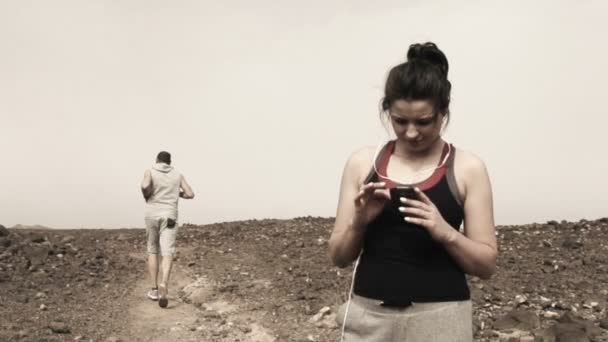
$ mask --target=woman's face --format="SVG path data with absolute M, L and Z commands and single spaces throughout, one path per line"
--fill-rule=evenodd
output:
M 405 100 L 401 99 L 393 102 L 389 110 L 389 114 L 392 125 L 397 138 L 408 152 L 418 153 L 429 149 L 440 137 L 441 128 L 444 115 L 434 111 L 434 106 L 429 100 Z

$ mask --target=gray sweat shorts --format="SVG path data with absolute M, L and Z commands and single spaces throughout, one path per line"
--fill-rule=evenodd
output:
M 471 300 L 461 301 L 422 303 L 414 303 L 410 306 L 403 308 L 393 308 L 381 306 L 379 300 L 354 295 L 349 304 L 344 329 L 344 342 L 473 342 L 472 323 L 472 304 Z M 346 307 L 348 303 L 344 303 L 338 310 L 336 318 L 339 327 L 342 328 Z
M 148 254 L 154 254 L 164 256 L 173 256 L 175 253 L 175 244 L 178 226 L 176 221 L 165 217 L 146 217 L 145 219 L 147 239 L 147 250 Z

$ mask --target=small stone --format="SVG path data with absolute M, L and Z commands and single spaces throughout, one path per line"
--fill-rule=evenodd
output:
M 61 240 L 62 245 L 63 244 L 67 244 L 73 241 L 74 241 L 74 237 L 70 235 L 66 236 Z
M 44 304 L 41 304 L 39 308 L 40 308 L 41 311 L 46 311 L 48 307 Z
M 312 314 L 312 309 L 309 304 L 306 304 L 304 308 L 304 312 L 307 316 L 308 315 Z
M 45 241 L 46 239 L 44 237 L 40 236 L 36 236 L 31 239 L 31 242 L 36 243 L 41 243 Z
M 577 249 L 583 246 L 583 244 L 582 242 L 571 239 L 566 239 L 562 244 L 563 247 L 570 249 Z
M 337 322 L 336 319 L 336 314 L 332 313 L 331 314 L 327 314 L 323 319 L 322 321 L 315 323 L 315 326 L 330 329 L 336 329 L 339 327 Z
M 543 296 L 540 296 L 539 298 L 540 304 L 541 304 L 543 308 L 551 307 L 552 301 L 550 299 Z
M 208 319 L 220 319 L 221 317 L 221 316 L 217 311 L 211 310 L 206 310 L 201 313 L 202 317 Z
M 555 319 L 561 316 L 560 315 L 560 314 L 556 312 L 552 311 L 547 311 L 542 315 L 546 318 L 551 319 Z
M 497 319 L 492 325 L 495 330 L 501 330 L 514 329 L 524 331 L 532 331 L 540 326 L 540 321 L 534 312 L 526 310 L 517 309 L 509 312 L 503 316 Z
M 50 323 L 49 326 L 52 332 L 57 333 L 66 334 L 70 333 L 70 329 L 65 323 L 56 321 Z
M 526 303 L 527 303 L 528 298 L 524 295 L 516 295 L 515 300 L 515 302 L 519 305 Z
M 4 237 L 0 236 L 0 247 L 8 248 L 11 244 L 11 240 L 10 240 L 6 237 Z
M 498 341 L 501 342 L 510 342 L 514 341 L 521 342 L 525 341 L 528 342 L 532 342 L 534 341 L 534 337 L 527 331 L 523 331 L 516 329 L 514 329 L 509 331 L 503 332 L 498 332 Z
M 323 317 L 325 315 L 331 311 L 330 307 L 328 307 L 326 306 L 319 310 L 319 312 L 309 319 L 309 322 L 312 323 L 319 322 Z
M 119 234 L 117 238 L 118 241 L 125 241 L 129 239 L 129 236 L 125 234 Z

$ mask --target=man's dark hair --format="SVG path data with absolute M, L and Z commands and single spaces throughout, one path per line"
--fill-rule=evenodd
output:
M 159 162 L 165 163 L 169 165 L 171 164 L 171 155 L 170 153 L 165 151 L 160 151 L 157 156 L 156 161 Z

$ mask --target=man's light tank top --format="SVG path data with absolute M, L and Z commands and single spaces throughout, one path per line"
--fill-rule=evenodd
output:
M 153 187 L 153 193 L 146 204 L 145 217 L 165 217 L 177 220 L 178 212 L 177 208 L 178 204 L 181 180 L 182 175 L 171 166 L 164 163 L 156 163 L 151 169 L 151 175 Z

